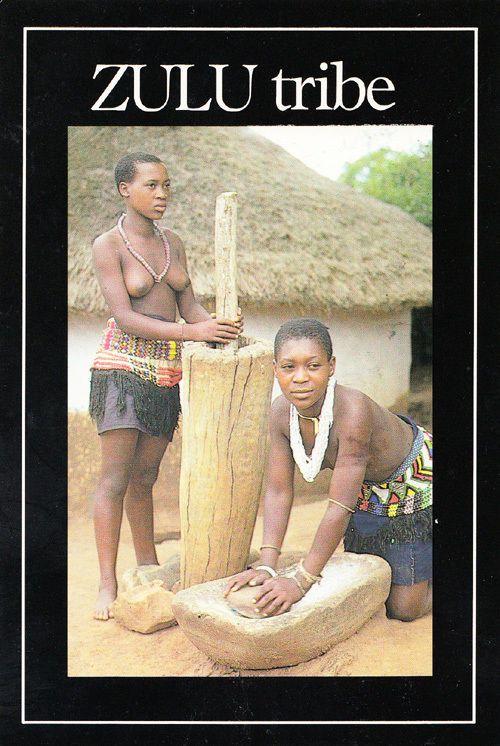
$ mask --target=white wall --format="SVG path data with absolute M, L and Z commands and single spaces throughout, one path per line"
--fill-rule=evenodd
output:
M 90 383 L 90 374 L 89 369 L 99 341 L 100 335 L 106 324 L 106 318 L 87 317 L 69 314 L 68 319 L 68 410 L 82 410 L 87 409 Z
M 411 311 L 407 310 L 389 315 L 370 315 L 357 312 L 349 313 L 336 311 L 330 315 L 318 314 L 314 316 L 327 325 L 332 337 L 334 354 L 337 360 L 336 377 L 339 382 L 361 390 L 383 406 L 389 406 L 409 390 L 411 357 Z M 278 328 L 291 315 L 273 316 L 254 314 L 245 318 L 245 330 L 249 335 L 272 340 Z
M 334 312 L 331 316 L 317 315 L 329 328 L 332 336 L 334 352 L 337 358 L 336 378 L 339 382 L 360 389 L 384 406 L 391 406 L 397 398 L 408 391 L 411 359 L 411 312 L 407 310 L 393 314 L 376 316 L 358 313 Z M 87 408 L 89 387 L 89 368 L 106 319 L 87 318 L 70 314 L 68 320 L 68 408 L 82 410 Z M 272 341 L 278 328 L 291 314 L 284 315 L 280 310 L 280 315 L 249 314 L 245 315 L 245 334 Z M 275 396 L 279 391 L 277 385 L 274 391 Z

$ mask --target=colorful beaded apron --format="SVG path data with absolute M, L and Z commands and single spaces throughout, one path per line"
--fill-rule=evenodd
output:
M 433 471 L 432 450 L 432 435 L 419 427 L 419 432 L 414 441 L 411 451 L 398 469 L 385 482 L 377 484 L 367 481 L 362 485 L 356 508 L 376 515 L 385 516 L 392 518 L 401 515 L 410 514 L 428 507 L 432 505 L 432 475 Z
M 175 341 L 161 340 L 151 340 L 128 334 L 118 328 L 114 319 L 110 318 L 104 331 L 102 339 L 91 367 L 92 370 L 120 370 L 132 373 L 142 379 L 153 383 L 157 386 L 166 386 L 171 387 L 179 383 L 182 377 L 181 354 L 181 343 Z
M 91 381 L 89 411 L 91 417 L 97 422 L 102 421 L 105 412 L 109 381 L 113 382 L 117 389 L 117 413 L 122 414 L 126 408 L 126 394 L 132 395 L 136 416 L 151 435 L 170 434 L 177 425 L 180 409 L 179 391 L 178 384 L 182 377 L 181 351 L 182 347 L 180 342 L 164 340 L 150 340 L 123 332 L 116 324 L 115 319 L 109 318 L 91 368 Z
M 375 553 L 389 543 L 428 542 L 432 540 L 432 487 L 433 453 L 432 434 L 419 427 L 410 452 L 398 469 L 383 483 L 376 483 L 366 480 L 361 487 L 356 507 L 356 514 L 352 516 L 344 537 L 344 546 L 347 551 Z M 357 527 L 358 522 L 357 515 L 366 517 L 374 525 L 374 533 L 363 534 Z

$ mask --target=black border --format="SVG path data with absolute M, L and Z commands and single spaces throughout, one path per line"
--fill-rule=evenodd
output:
M 453 62 L 460 70 L 473 70 L 473 33 L 469 31 L 433 32 L 266 32 L 141 32 L 29 31 L 27 48 L 28 132 L 28 183 L 38 183 L 37 201 L 52 200 L 54 207 L 42 215 L 30 209 L 33 199 L 27 194 L 28 296 L 28 370 L 43 362 L 37 376 L 27 384 L 27 410 L 30 416 L 30 435 L 27 525 L 31 527 L 27 556 L 27 646 L 39 652 L 27 657 L 27 720 L 38 719 L 34 713 L 43 711 L 52 719 L 61 707 L 79 719 L 99 718 L 130 719 L 130 708 L 123 705 L 130 682 L 118 679 L 111 690 L 106 680 L 69 679 L 63 689 L 61 677 L 66 654 L 50 655 L 51 643 L 44 628 L 48 614 L 60 627 L 57 610 L 66 606 L 61 560 L 66 483 L 63 477 L 66 455 L 60 436 L 65 435 L 66 412 L 65 385 L 66 353 L 62 344 L 47 349 L 46 324 L 59 339 L 65 339 L 66 222 L 59 208 L 64 204 L 66 161 L 66 123 L 123 123 L 123 112 L 91 113 L 90 106 L 96 98 L 96 83 L 83 95 L 85 81 L 91 80 L 96 61 L 115 59 L 145 62 L 151 59 L 187 60 L 204 71 L 204 61 L 258 60 L 262 80 L 270 80 L 278 67 L 291 67 L 294 75 L 304 67 L 304 57 L 314 46 L 314 58 L 321 62 L 334 45 L 337 59 L 351 59 L 355 44 L 370 52 L 356 62 L 356 74 L 367 80 L 383 70 L 392 80 L 398 76 L 398 105 L 378 115 L 365 108 L 336 117 L 330 113 L 295 112 L 285 119 L 294 123 L 323 122 L 408 121 L 434 124 L 436 216 L 435 229 L 435 282 L 447 291 L 437 293 L 434 308 L 436 323 L 436 403 L 434 415 L 438 464 L 445 436 L 455 452 L 470 451 L 470 399 L 456 416 L 461 425 L 453 432 L 446 431 L 447 413 L 454 402 L 441 375 L 453 345 L 472 353 L 466 333 L 472 300 L 469 281 L 472 271 L 470 250 L 458 255 L 454 247 L 465 239 L 472 247 L 472 216 L 466 206 L 472 202 L 473 75 L 455 77 L 448 71 Z M 435 555 L 463 565 L 458 605 L 457 575 L 447 563 L 436 573 L 434 623 L 434 677 L 376 681 L 370 685 L 393 701 L 391 719 L 471 719 L 470 671 L 463 656 L 451 658 L 453 649 L 470 650 L 470 607 L 471 527 L 465 528 L 462 515 L 460 540 L 455 537 L 458 527 L 436 504 Z M 327 679 L 298 681 L 293 678 L 278 686 L 271 679 L 246 679 L 213 681 L 169 679 L 169 706 L 160 719 L 213 719 L 215 710 L 220 720 L 256 718 L 266 720 L 275 717 L 277 703 L 284 720 L 323 720 L 332 691 L 340 685 Z M 247 124 L 266 111 L 266 124 L 283 120 L 263 84 L 255 80 L 254 106 L 234 116 L 218 110 L 193 114 L 174 111 L 160 117 L 134 110 L 127 119 L 140 124 L 165 120 L 170 123 Z M 340 683 L 344 699 L 331 715 L 340 720 L 381 718 L 377 703 L 357 697 L 360 682 L 350 678 Z M 146 720 L 158 717 L 157 682 L 142 680 L 142 694 L 134 694 Z M 430 59 L 439 56 L 444 73 L 438 86 L 427 85 L 426 98 L 415 98 L 414 80 L 421 86 L 436 74 Z M 436 493 L 443 495 L 455 467 L 443 458 L 445 466 L 436 472 Z M 443 335 L 443 317 L 461 306 L 463 317 L 454 334 Z M 461 120 L 449 118 L 449 111 L 435 112 L 445 83 L 449 109 L 462 108 Z M 195 80 L 195 101 L 205 100 L 208 79 L 202 74 Z M 56 75 L 47 62 L 56 55 L 65 62 L 65 76 Z M 449 265 L 440 259 L 446 250 L 457 281 L 448 287 Z M 52 678 L 59 695 L 56 702 L 42 687 Z M 463 153 L 459 180 L 454 173 L 456 146 Z M 471 464 L 462 464 L 462 479 L 471 484 Z M 453 700 L 439 700 L 441 689 L 455 690 Z M 42 183 L 45 162 L 51 163 L 51 181 Z M 38 280 L 49 263 L 51 270 L 50 280 L 42 284 Z M 40 588 L 51 589 L 51 611 Z M 40 552 L 46 555 L 42 574 L 38 571 Z M 402 72 L 398 62 L 404 52 L 408 64 Z M 155 87 L 146 88 L 148 100 L 154 101 Z M 310 693 L 307 698 L 296 697 L 297 687 Z M 51 100 L 49 133 L 46 101 Z M 455 214 L 454 224 L 442 217 Z M 151 33 L 157 36 L 151 53 Z M 454 607 L 453 627 L 448 616 Z M 446 639 L 439 631 L 448 628 Z M 193 711 L 192 698 L 199 702 Z M 55 376 L 58 385 L 50 389 Z
M 27 511 L 34 533 L 27 559 L 31 592 L 35 583 L 44 603 L 26 607 L 31 623 L 26 652 L 34 675 L 39 677 L 30 708 L 45 706 L 58 720 L 65 701 L 73 706 L 85 704 L 90 720 L 98 719 L 100 710 L 108 710 L 109 695 L 130 713 L 140 712 L 143 720 L 161 702 L 172 703 L 173 689 L 177 689 L 178 700 L 172 704 L 177 709 L 185 702 L 192 718 L 204 711 L 208 720 L 223 709 L 231 716 L 253 720 L 270 718 L 283 711 L 281 699 L 289 701 L 294 710 L 294 719 L 300 717 L 300 700 L 304 703 L 305 719 L 314 720 L 317 710 L 321 719 L 337 707 L 340 699 L 348 705 L 353 720 L 360 689 L 379 711 L 390 700 L 393 714 L 395 701 L 410 703 L 415 719 L 419 719 L 419 682 L 414 679 L 396 680 L 301 679 L 279 680 L 279 696 L 272 679 L 210 680 L 211 700 L 207 700 L 207 681 L 194 679 L 164 680 L 95 680 L 69 679 L 54 685 L 53 673 L 65 655 L 65 646 L 53 640 L 64 640 L 66 617 L 60 614 L 60 589 L 65 590 L 65 543 L 60 541 L 64 528 L 64 500 L 65 440 L 61 435 L 65 426 L 65 407 L 60 395 L 66 386 L 54 385 L 54 369 L 43 365 L 47 351 L 47 329 L 54 333 L 65 326 L 65 236 L 59 200 L 56 216 L 49 209 L 35 215 L 36 245 L 45 248 L 29 259 L 28 282 L 32 306 L 27 309 L 28 328 L 37 332 L 29 334 L 28 357 L 37 378 L 28 381 L 28 398 L 34 396 L 38 407 L 27 407 L 27 455 L 29 459 Z M 471 156 L 472 136 L 470 120 L 464 125 L 465 114 L 471 109 L 470 70 L 461 68 L 447 72 L 461 76 L 463 106 L 459 114 L 444 96 L 441 109 L 436 115 L 442 119 L 442 129 L 435 124 L 434 135 L 435 163 L 434 192 L 436 196 L 435 257 L 439 256 L 435 277 L 435 431 L 451 436 L 442 441 L 442 459 L 447 458 L 452 451 L 470 453 L 472 410 L 472 262 L 470 253 L 472 188 Z M 455 580 L 436 590 L 435 631 L 444 628 L 448 638 L 444 677 L 430 699 L 458 703 L 459 690 L 453 688 L 453 670 L 467 642 L 466 622 L 469 616 L 469 604 L 463 591 L 464 575 L 456 572 L 456 564 L 470 563 L 470 550 L 463 551 L 470 539 L 470 525 L 464 527 L 464 520 L 470 513 L 470 490 L 466 487 L 457 499 L 455 512 L 450 515 L 438 511 L 441 526 L 436 537 L 440 556 L 453 559 Z M 39 143 L 51 165 L 51 176 L 43 182 L 35 181 L 37 204 L 46 204 L 49 198 L 62 193 L 56 182 L 61 174 L 61 153 L 65 152 L 65 137 L 62 128 L 54 125 L 48 137 Z M 19 245 L 20 227 L 19 202 L 19 128 L 11 127 L 8 133 L 10 137 L 10 155 L 14 157 L 13 177 L 4 195 L 12 219 L 2 231 L 10 246 Z M 20 359 L 16 339 L 21 319 L 16 285 L 5 293 L 8 341 L 13 352 L 6 359 L 7 380 L 19 382 Z M 6 421 L 12 441 L 7 441 L 2 464 L 6 473 L 14 475 L 6 485 L 14 487 L 20 463 L 19 452 L 10 445 L 19 434 L 19 391 L 15 387 L 6 410 Z M 14 81 L 19 70 L 19 25 L 23 20 L 21 11 L 15 24 L 17 33 L 7 46 L 17 53 L 6 63 Z M 12 577 L 7 575 L 1 610 L 20 608 Z M 7 103 L 18 123 L 20 110 L 18 92 L 7 82 Z M 6 260 L 13 277 L 20 277 L 20 256 L 13 250 Z M 7 526 L 19 523 L 19 501 L 7 506 Z M 459 475 L 462 483 L 470 484 L 470 464 L 466 458 Z M 421 95 L 437 89 L 442 71 L 435 69 L 435 75 Z M 51 360 L 65 371 L 65 356 L 52 349 Z M 47 3 L 46 11 L 60 10 L 56 24 L 61 25 L 64 14 L 58 3 Z M 182 728 L 186 737 L 202 738 L 201 728 Z M 458 475 L 450 472 L 442 483 L 442 495 Z M 53 169 L 55 153 L 49 146 L 55 142 L 59 147 L 59 169 Z M 6 546 L 15 546 L 20 536 L 7 531 Z M 490 369 L 488 365 L 480 375 L 492 391 Z M 47 11 L 42 20 L 28 19 L 27 24 L 51 24 Z M 16 562 L 16 552 L 6 555 L 5 567 Z M 136 25 L 122 12 L 119 16 L 122 24 Z M 492 143 L 492 124 L 486 130 L 486 144 Z M 450 361 L 456 361 L 456 349 L 461 351 L 458 363 L 450 371 Z M 17 637 L 13 637 L 10 652 L 18 652 Z M 368 12 L 359 25 L 370 25 Z M 200 11 L 194 24 L 204 25 Z M 350 23 L 335 21 L 335 25 L 353 25 L 352 12 Z M 71 23 L 90 23 L 85 19 L 73 19 Z M 455 629 L 449 629 L 451 609 Z M 462 535 L 462 552 L 455 551 Z M 312 682 L 314 693 L 307 692 L 308 682 Z M 390 695 L 385 684 L 393 688 L 393 699 Z M 294 728 L 293 733 L 298 736 L 302 729 Z M 481 286 L 488 280 L 482 273 Z M 491 231 L 491 223 L 485 223 L 485 229 Z M 278 732 L 285 733 L 287 729 L 284 725 Z M 422 718 L 432 719 L 426 711 Z M 438 597 L 445 599 L 440 608 Z M 438 476 L 436 494 L 440 493 Z M 51 120 L 56 118 L 51 107 Z M 337 728 L 338 735 L 346 730 Z

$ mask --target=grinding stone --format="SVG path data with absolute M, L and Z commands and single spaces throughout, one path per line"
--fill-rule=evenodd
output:
M 384 603 L 389 593 L 391 582 L 391 569 L 386 561 L 373 555 L 344 552 L 331 558 L 324 569 L 322 582 L 316 585 L 285 614 L 268 618 L 245 618 L 231 609 L 222 595 L 228 578 L 200 584 L 178 592 L 172 600 L 172 609 L 180 627 L 193 644 L 215 661 L 239 669 L 267 669 L 298 664 L 316 657 L 356 632 Z
M 261 590 L 261 586 L 256 586 L 252 587 L 247 585 L 235 591 L 231 591 L 226 598 L 226 601 L 231 609 L 242 616 L 248 618 L 262 618 L 262 616 L 255 607 L 253 600 L 257 594 Z

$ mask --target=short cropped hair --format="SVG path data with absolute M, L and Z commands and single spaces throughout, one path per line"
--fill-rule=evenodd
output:
M 323 323 L 315 319 L 309 318 L 296 318 L 285 322 L 279 329 L 276 335 L 274 345 L 274 355 L 276 359 L 283 344 L 290 339 L 311 339 L 316 341 L 322 346 L 326 353 L 329 360 L 332 358 L 333 352 L 332 340 L 328 329 Z
M 116 165 L 114 174 L 116 186 L 118 190 L 120 182 L 131 182 L 135 176 L 136 170 L 136 165 L 139 163 L 162 163 L 161 159 L 156 156 L 150 154 L 139 152 L 124 155 Z

